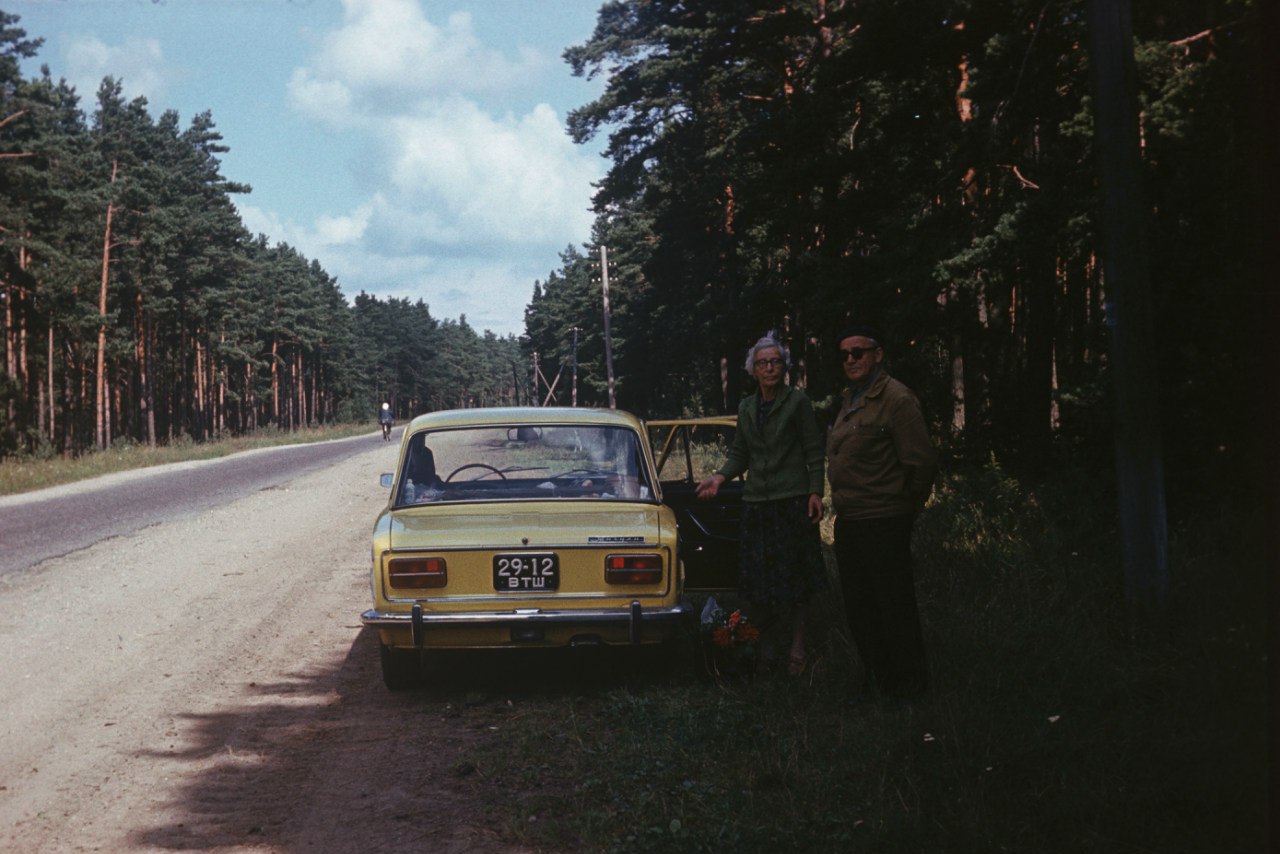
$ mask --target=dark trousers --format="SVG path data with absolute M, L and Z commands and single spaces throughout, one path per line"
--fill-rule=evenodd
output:
M 836 519 L 834 545 L 849 628 L 869 678 L 878 690 L 887 695 L 909 697 L 925 691 L 928 681 L 925 651 L 914 586 L 910 545 L 914 516 L 899 516 L 873 519 Z

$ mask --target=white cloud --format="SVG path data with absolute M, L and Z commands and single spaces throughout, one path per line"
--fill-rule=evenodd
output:
M 549 104 L 517 100 L 551 66 L 537 51 L 525 48 L 503 53 L 480 43 L 468 13 L 456 13 L 440 24 L 428 19 L 419 0 L 345 0 L 342 26 L 324 37 L 316 54 L 294 71 L 287 87 L 293 109 L 327 127 L 327 135 L 363 149 L 351 162 L 365 196 L 352 207 L 300 225 L 242 205 L 246 226 L 292 244 L 336 276 L 348 296 L 363 290 L 382 296 L 426 300 L 436 318 L 455 318 L 464 313 L 474 328 L 519 333 L 534 281 L 545 278 L 556 266 L 561 249 L 590 239 L 592 183 L 603 174 L 603 162 L 594 151 L 575 146 L 566 134 L 561 118 Z
M 82 97 L 82 105 L 88 112 L 92 112 L 100 83 L 108 74 L 121 82 L 127 99 L 145 95 L 149 102 L 157 102 L 166 94 L 170 70 L 166 65 L 160 43 L 154 39 L 127 38 L 121 45 L 112 46 L 93 36 L 72 36 L 65 45 L 66 78 Z
M 326 37 L 322 48 L 309 67 L 296 69 L 288 87 L 292 104 L 300 110 L 325 121 L 341 123 L 350 113 L 335 107 L 353 108 L 364 113 L 390 112 L 424 99 L 436 99 L 448 93 L 499 93 L 522 87 L 545 71 L 551 64 L 540 52 L 528 47 L 519 49 L 514 60 L 484 46 L 475 34 L 470 13 L 455 12 L 440 26 L 426 19 L 418 0 L 344 0 L 344 25 Z
M 266 234 L 271 236 L 273 242 L 283 242 L 295 247 L 308 257 L 315 257 L 326 250 L 358 245 L 364 236 L 375 208 L 373 203 L 360 204 L 347 216 L 320 215 L 312 226 L 301 225 L 292 221 L 282 221 L 278 215 L 255 206 L 241 202 L 237 205 L 243 224 L 251 234 Z
M 349 216 L 333 216 L 325 215 L 318 218 L 316 224 L 316 239 L 319 244 L 325 246 L 335 246 L 355 243 L 363 237 L 367 229 L 373 209 L 372 205 L 366 204 L 356 208 Z
M 555 111 L 541 103 L 524 116 L 495 119 L 471 102 L 454 97 L 416 115 L 404 116 L 387 123 L 388 203 L 401 209 L 435 212 L 444 224 L 434 233 L 422 233 L 428 241 L 480 240 L 521 245 L 548 244 L 558 249 L 575 240 L 584 240 L 589 234 L 592 217 L 588 209 L 591 182 L 600 176 L 599 159 L 571 144 Z
M 336 279 L 349 300 L 362 290 L 386 298 L 426 301 L 434 318 L 455 320 L 465 314 L 470 325 L 478 331 L 490 330 L 500 335 L 523 333 L 523 310 L 531 297 L 534 280 L 544 279 L 555 262 L 545 262 L 540 253 L 518 258 L 482 257 L 463 251 L 443 252 L 386 252 L 368 242 L 351 239 L 353 233 L 364 226 L 362 217 L 383 204 L 382 216 L 391 214 L 383 199 L 376 199 L 350 217 L 322 218 L 315 227 L 281 220 L 278 216 L 242 202 L 239 206 L 241 218 L 250 232 L 268 234 L 272 243 L 284 242 L 296 248 L 306 257 L 315 259 Z
M 478 331 L 490 330 L 499 335 L 523 333 L 523 309 L 531 297 L 534 279 L 546 276 L 522 267 L 518 262 L 479 263 L 472 259 L 437 258 L 419 267 L 416 275 L 400 275 L 398 287 L 382 291 L 388 296 L 415 300 L 422 298 L 428 305 L 434 318 L 455 320 L 464 314 L 469 325 Z M 409 272 L 398 266 L 402 274 Z
M 338 80 L 323 80 L 314 78 L 308 70 L 300 68 L 294 70 L 287 87 L 291 104 L 302 113 L 339 127 L 358 123 L 360 119 L 352 113 L 352 95 L 346 84 Z

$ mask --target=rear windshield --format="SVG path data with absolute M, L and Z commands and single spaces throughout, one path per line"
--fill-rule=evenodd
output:
M 481 427 L 419 432 L 411 435 L 400 478 L 396 504 L 400 506 L 433 502 L 529 500 L 651 500 L 653 494 L 637 433 L 625 428 L 601 426 L 538 426 Z

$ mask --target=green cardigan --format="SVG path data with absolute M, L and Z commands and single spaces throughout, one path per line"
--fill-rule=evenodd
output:
M 813 494 L 822 496 L 824 488 L 824 449 L 811 402 L 801 390 L 782 385 L 766 418 L 763 433 L 758 426 L 760 399 L 758 392 L 743 400 L 739 408 L 735 435 L 728 454 L 728 460 L 718 473 L 729 479 L 748 471 L 742 500 L 756 502 L 782 499 Z

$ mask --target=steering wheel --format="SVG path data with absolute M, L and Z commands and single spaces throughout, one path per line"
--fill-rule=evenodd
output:
M 506 476 L 501 470 L 493 466 L 483 463 L 472 463 L 470 464 L 465 464 L 457 468 L 445 478 L 445 482 L 451 482 L 456 475 L 465 470 L 475 468 L 483 468 L 505 480 Z M 483 478 L 488 475 L 482 475 L 475 480 Z

